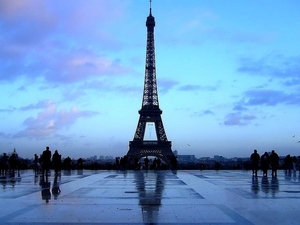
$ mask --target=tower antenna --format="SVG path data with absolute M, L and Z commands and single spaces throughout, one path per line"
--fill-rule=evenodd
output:
M 152 14 L 152 0 L 150 0 L 150 14 Z

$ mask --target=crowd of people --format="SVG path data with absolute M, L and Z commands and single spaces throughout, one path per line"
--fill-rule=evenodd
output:
M 60 172 L 62 168 L 66 170 L 69 170 L 73 168 L 72 166 L 73 162 L 69 156 L 65 158 L 62 161 L 62 157 L 56 149 L 53 155 L 49 148 L 48 145 L 39 157 L 36 153 L 34 156 L 34 168 L 36 175 L 40 170 L 42 174 L 42 176 L 47 176 L 48 173 L 50 169 L 53 169 L 56 175 Z M 82 169 L 83 161 L 81 157 L 77 161 L 77 167 L 78 169 Z
M 34 154 L 33 159 L 27 159 L 27 161 L 19 157 L 15 149 L 11 154 L 3 153 L 0 157 L 0 175 L 3 176 L 7 175 L 14 176 L 15 174 L 19 174 L 19 169 L 34 169 L 35 174 L 41 173 L 43 176 L 47 176 L 49 170 L 53 169 L 57 175 L 61 169 L 65 170 L 78 169 L 115 169 L 120 170 L 133 169 L 137 170 L 138 169 L 169 169 L 168 165 L 163 162 L 158 158 L 150 159 L 147 157 L 140 159 L 133 159 L 130 166 L 128 166 L 129 162 L 126 155 L 122 158 L 117 157 L 114 163 L 110 162 L 104 163 L 102 164 L 97 161 L 83 161 L 82 157 L 77 160 L 72 160 L 70 157 L 63 158 L 56 149 L 52 155 L 52 153 L 49 147 L 47 147 L 39 154 Z M 262 176 L 268 176 L 268 171 L 270 170 L 272 176 L 277 177 L 277 169 L 285 169 L 286 173 L 296 172 L 300 164 L 300 157 L 292 156 L 290 154 L 283 158 L 284 157 L 279 158 L 278 154 L 273 149 L 270 153 L 264 152 L 261 156 L 256 149 L 251 155 L 249 161 L 247 161 L 247 166 L 250 160 L 252 166 L 253 176 L 257 176 L 259 170 L 262 170 Z M 175 171 L 178 167 L 177 158 L 175 157 L 170 162 L 170 168 Z M 245 169 L 251 169 L 248 167 Z
M 174 157 L 170 159 L 170 163 L 169 165 L 164 162 L 159 158 L 157 157 L 152 158 L 148 158 L 148 156 L 140 158 L 136 157 L 134 157 L 131 161 L 126 154 L 125 156 L 120 158 L 118 157 L 115 158 L 115 169 L 118 170 L 125 170 L 127 169 L 138 170 L 142 169 L 147 170 L 164 170 L 168 169 L 177 170 L 178 168 L 178 164 L 177 157 Z
M 46 177 L 50 169 L 54 170 L 55 174 L 58 174 L 61 169 L 65 169 L 67 170 L 73 168 L 73 162 L 69 156 L 63 159 L 62 158 L 61 154 L 59 154 L 58 150 L 55 150 L 53 154 L 48 146 L 43 150 L 41 154 L 34 154 L 33 161 L 28 163 L 31 165 L 24 166 L 24 159 L 20 158 L 17 153 L 15 149 L 11 154 L 3 153 L 0 157 L 0 175 L 5 176 L 7 175 L 14 176 L 20 172 L 20 169 L 26 168 L 30 168 L 34 169 L 36 175 L 39 173 Z M 80 157 L 77 161 L 76 169 L 83 168 L 83 161 Z
M 12 174 L 14 175 L 16 171 L 19 173 L 20 163 L 18 155 L 15 149 L 14 150 L 9 156 L 7 153 L 3 153 L 3 154 L 0 160 L 0 174 L 3 175 Z
M 260 157 L 260 155 L 256 149 L 255 149 L 251 155 L 250 158 L 252 164 L 252 168 L 253 176 L 257 176 L 258 174 L 258 170 L 261 169 L 263 174 L 263 176 L 268 176 L 268 172 L 269 168 L 271 171 L 271 175 L 274 177 L 278 176 L 277 175 L 277 171 L 280 164 L 280 159 L 278 155 L 275 151 L 276 150 L 272 150 L 270 154 L 268 152 L 264 152 Z M 297 171 L 298 163 L 298 158 L 295 156 L 291 157 L 290 153 L 284 159 L 283 165 L 282 165 L 286 172 L 290 174 L 293 170 L 295 172 Z

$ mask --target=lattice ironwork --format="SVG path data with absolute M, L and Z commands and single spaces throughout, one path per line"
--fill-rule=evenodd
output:
M 140 115 L 135 134 L 133 140 L 129 142 L 129 150 L 127 155 L 129 163 L 133 158 L 141 158 L 147 156 L 154 156 L 160 158 L 169 164 L 171 160 L 175 157 L 171 149 L 171 141 L 168 141 L 166 133 L 163 124 L 161 116 L 162 112 L 159 107 L 156 74 L 155 57 L 154 34 L 155 20 L 152 15 L 151 6 L 150 4 L 150 13 L 146 20 L 147 32 L 146 62 L 145 69 L 144 89 L 143 92 L 142 107 L 139 111 Z M 155 141 L 145 141 L 144 138 L 147 123 L 154 123 L 157 140 Z

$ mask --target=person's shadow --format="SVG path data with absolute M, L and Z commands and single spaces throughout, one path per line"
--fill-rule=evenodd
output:
M 48 181 L 48 177 L 46 177 L 46 180 L 44 176 L 41 176 L 40 179 L 41 192 L 42 200 L 45 200 L 46 203 L 49 203 L 49 201 L 51 198 L 51 191 L 50 193 L 51 182 Z
M 261 182 L 261 189 L 264 193 L 268 194 L 266 193 L 269 193 L 270 190 L 268 177 L 267 176 L 263 176 Z
M 61 192 L 59 184 L 60 178 L 61 177 L 56 174 L 54 178 L 54 181 L 52 187 L 52 194 L 55 200 L 56 200 L 58 196 Z M 58 179 L 59 177 L 59 181 Z
M 252 192 L 256 195 L 258 194 L 260 190 L 259 185 L 259 184 L 257 176 L 252 176 L 252 180 L 251 187 Z

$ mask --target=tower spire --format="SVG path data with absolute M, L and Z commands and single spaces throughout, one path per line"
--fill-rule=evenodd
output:
M 150 0 L 150 15 L 152 15 L 152 0 Z

